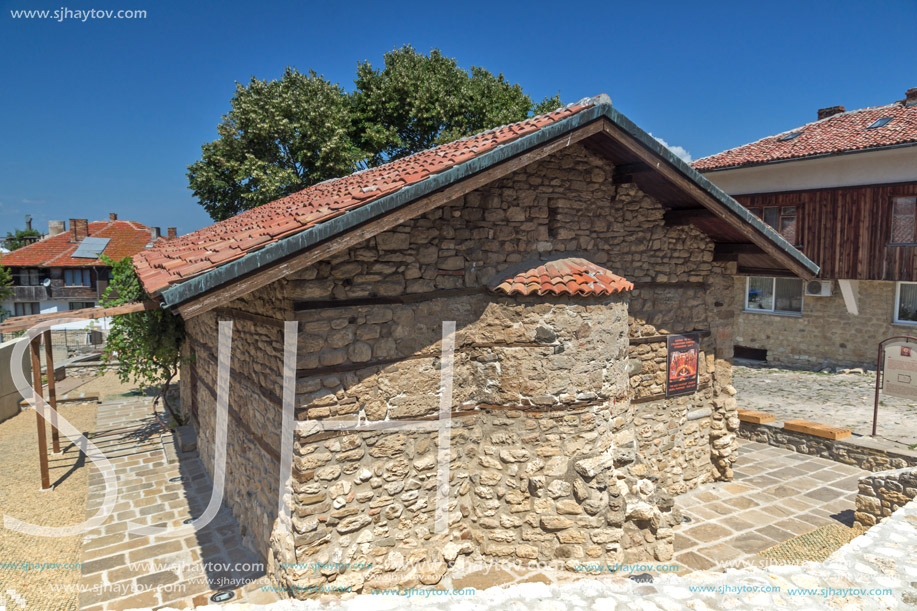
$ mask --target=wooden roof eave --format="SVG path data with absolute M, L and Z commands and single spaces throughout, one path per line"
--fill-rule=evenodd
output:
M 818 267 L 787 242 L 782 236 L 700 175 L 688 177 L 683 168 L 677 168 L 669 152 L 663 149 L 667 156 L 654 149 L 663 147 L 655 142 L 651 143 L 640 141 L 617 123 L 606 118 L 603 122 L 603 133 L 614 139 L 638 159 L 648 165 L 660 175 L 714 215 L 720 221 L 739 233 L 790 272 L 806 280 L 813 280 L 818 275 Z M 681 161 L 676 159 L 678 163 L 689 169 L 692 174 L 698 174 Z M 709 183 L 702 188 L 699 183 Z

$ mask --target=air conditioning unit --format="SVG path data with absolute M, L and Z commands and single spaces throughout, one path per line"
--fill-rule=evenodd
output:
M 811 297 L 824 297 L 832 295 L 833 287 L 833 282 L 829 280 L 814 280 L 806 283 L 805 288 L 805 295 Z

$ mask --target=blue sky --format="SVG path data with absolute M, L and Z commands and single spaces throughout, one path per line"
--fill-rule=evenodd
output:
M 228 108 L 235 81 L 277 77 L 287 65 L 314 70 L 350 89 L 357 61 L 380 63 L 383 52 L 408 43 L 423 51 L 438 47 L 465 67 L 478 64 L 521 84 L 536 100 L 559 91 L 565 103 L 603 92 L 639 126 L 697 158 L 814 120 L 817 108 L 839 104 L 851 109 L 897 101 L 917 82 L 913 34 L 917 8 L 915 0 L 876 2 L 626 2 L 373 2 L 243 1 L 58 0 L 0 0 L 0 73 L 4 85 L 0 100 L 0 235 L 22 225 L 26 213 L 45 231 L 48 219 L 107 218 L 108 211 L 154 226 L 177 226 L 182 234 L 211 222 L 187 189 L 186 166 L 198 158 L 201 144 L 216 137 L 215 127 Z M 146 20 L 13 20 L 11 9 L 144 9 Z

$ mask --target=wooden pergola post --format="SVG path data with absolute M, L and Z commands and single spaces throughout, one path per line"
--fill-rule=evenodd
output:
M 37 425 L 39 458 L 41 474 L 41 490 L 47 490 L 51 488 L 49 475 L 45 421 L 40 404 L 42 400 L 42 389 L 40 355 L 41 336 L 37 336 L 30 341 L 33 384 L 33 399 Z
M 53 410 L 56 410 L 51 413 L 50 419 L 51 423 L 52 447 L 54 453 L 60 453 L 59 431 L 57 427 L 58 421 L 56 409 L 57 405 L 56 399 L 55 374 L 53 360 L 51 331 L 47 330 L 43 334 L 46 362 L 46 367 L 48 382 L 48 403 Z

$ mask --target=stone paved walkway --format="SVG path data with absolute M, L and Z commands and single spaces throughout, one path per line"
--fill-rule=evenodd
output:
M 675 561 L 691 570 L 720 569 L 761 564 L 761 560 L 754 557 L 761 551 L 827 524 L 841 522 L 848 525 L 852 524 L 859 477 L 868 473 L 858 468 L 753 442 L 740 440 L 739 456 L 734 469 L 734 482 L 709 484 L 678 497 L 676 501 L 690 521 L 683 524 L 675 533 Z
M 278 598 L 261 587 L 269 584 L 256 554 L 241 546 L 238 524 L 224 507 L 211 523 L 195 534 L 179 537 L 160 535 L 150 537 L 127 533 L 127 522 L 164 526 L 180 526 L 185 519 L 199 516 L 209 500 L 212 485 L 196 453 L 182 454 L 179 464 L 174 452 L 164 449 L 162 430 L 154 416 L 149 398 L 102 404 L 98 410 L 96 430 L 92 440 L 113 464 L 118 479 L 119 495 L 114 511 L 105 524 L 86 534 L 82 546 L 82 588 L 79 607 L 86 611 L 121 610 L 137 607 L 154 608 L 165 606 L 182 609 L 210 603 L 209 598 L 217 590 L 231 590 L 234 595 L 232 602 L 266 603 Z M 89 479 L 87 516 L 94 514 L 101 505 L 104 495 L 104 480 L 93 464 Z M 184 481 L 171 481 L 182 476 Z M 164 441 L 171 443 L 170 435 Z

